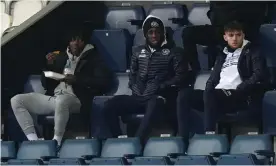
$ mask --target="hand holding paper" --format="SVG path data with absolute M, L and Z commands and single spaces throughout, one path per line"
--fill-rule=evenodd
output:
M 50 71 L 44 71 L 44 73 L 45 77 L 57 80 L 61 80 L 66 77 L 65 76 L 65 75 L 58 73 Z

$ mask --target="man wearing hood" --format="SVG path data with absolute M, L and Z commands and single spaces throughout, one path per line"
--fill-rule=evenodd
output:
M 247 40 L 244 39 L 245 34 L 244 34 L 242 25 L 239 22 L 233 21 L 224 26 L 224 34 L 223 39 L 227 42 L 227 46 L 222 50 L 216 60 L 214 68 L 206 84 L 206 88 L 204 94 L 205 120 L 204 118 L 205 127 L 205 131 L 215 131 L 216 127 L 216 122 L 220 116 L 224 114 L 224 113 L 236 111 L 239 109 L 248 108 L 252 111 L 252 114 L 259 110 L 261 105 L 260 103 L 265 89 L 266 79 L 266 73 L 265 60 L 261 58 L 260 53 L 257 47 Z
M 133 48 L 133 53 L 131 58 L 131 62 L 129 80 L 129 86 L 132 91 L 132 96 L 122 95 L 116 96 L 107 102 L 104 109 L 106 119 L 113 137 L 118 137 L 121 133 L 118 117 L 123 115 L 139 113 L 146 113 L 137 131 L 135 136 L 140 137 L 143 141 L 151 126 L 151 125 L 156 118 L 156 114 L 161 114 L 164 104 L 169 100 L 168 95 L 171 90 L 172 86 L 180 87 L 189 87 L 188 81 L 185 79 L 188 69 L 187 61 L 182 60 L 183 54 L 183 50 L 174 46 L 173 43 L 169 43 L 166 38 L 165 28 L 163 22 L 157 17 L 150 15 L 145 20 L 142 26 L 146 44 Z
M 20 94 L 15 96 L 11 99 L 11 105 L 18 123 L 29 140 L 37 140 L 38 138 L 34 127 L 34 123 L 30 113 L 41 115 L 45 115 L 54 113 L 54 139 L 60 144 L 65 131 L 66 126 L 70 113 L 79 113 L 81 109 L 84 117 L 89 117 L 87 113 L 89 110 L 93 96 L 102 94 L 109 87 L 108 82 L 110 82 L 110 73 L 99 54 L 92 44 L 88 44 L 89 38 L 88 31 L 84 31 L 87 29 L 81 26 L 80 27 L 74 28 L 70 35 L 69 44 L 66 52 L 56 52 L 50 53 L 46 56 L 47 62 L 46 71 L 51 71 L 65 75 L 65 78 L 58 80 L 47 78 L 42 74 L 41 82 L 46 91 L 45 95 L 37 93 Z M 83 120 L 87 122 L 88 118 Z

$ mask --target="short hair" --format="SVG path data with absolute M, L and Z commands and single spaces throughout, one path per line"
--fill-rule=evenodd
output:
M 237 21 L 233 21 L 228 23 L 224 26 L 224 32 L 231 31 L 243 31 L 243 27 L 242 24 Z

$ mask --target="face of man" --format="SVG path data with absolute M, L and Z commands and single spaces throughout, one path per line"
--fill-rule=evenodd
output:
M 244 34 L 243 31 L 234 30 L 232 31 L 226 31 L 224 35 L 224 39 L 228 44 L 231 48 L 236 49 L 241 47 L 243 43 L 244 38 Z
M 79 56 L 82 51 L 83 51 L 84 47 L 85 46 L 84 41 L 79 38 L 73 38 L 75 39 L 71 39 L 71 41 L 69 43 L 69 48 L 71 53 L 75 56 Z
M 160 44 L 161 36 L 161 32 L 159 28 L 152 28 L 148 30 L 147 35 L 147 39 L 150 45 L 153 46 L 158 46 Z

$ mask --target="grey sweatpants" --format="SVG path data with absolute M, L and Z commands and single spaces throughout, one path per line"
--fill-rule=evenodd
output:
M 29 93 L 27 94 L 21 94 L 14 96 L 11 100 L 11 105 L 14 112 L 16 118 L 20 126 L 26 135 L 31 133 L 35 133 L 34 123 L 32 117 L 30 113 L 41 115 L 45 115 L 49 114 L 54 113 L 55 131 L 55 135 L 59 136 L 63 136 L 67 123 L 69 119 L 69 113 L 75 113 L 80 112 L 81 103 L 77 97 L 70 95 L 65 94 L 54 96 L 47 96 L 42 94 L 36 93 Z

